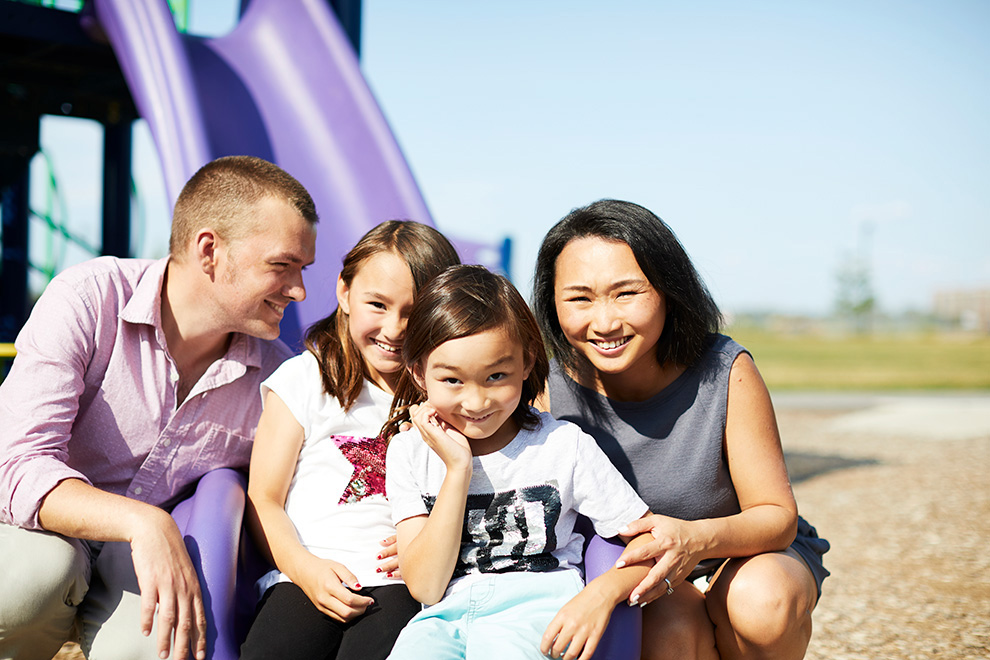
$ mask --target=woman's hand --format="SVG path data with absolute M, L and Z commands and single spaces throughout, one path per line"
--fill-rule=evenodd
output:
M 361 587 L 356 578 L 343 564 L 313 556 L 307 563 L 300 580 L 293 579 L 318 609 L 331 618 L 339 622 L 347 622 L 363 614 L 374 601 L 373 599 L 356 593 Z
M 619 532 L 624 536 L 650 533 L 654 540 L 637 548 L 627 547 L 615 564 L 619 567 L 654 558 L 656 562 L 645 579 L 632 590 L 629 600 L 630 604 L 644 605 L 667 593 L 668 585 L 672 588 L 682 583 L 703 558 L 699 553 L 697 540 L 692 533 L 694 525 L 690 522 L 656 514 L 637 519 Z
M 376 571 L 380 573 L 385 573 L 387 578 L 400 578 L 401 574 L 399 568 L 397 549 L 397 536 L 393 535 L 379 542 L 384 547 L 376 557 L 382 562 L 377 566 Z
M 439 456 L 449 470 L 456 469 L 470 469 L 473 457 L 470 445 L 466 437 L 446 422 L 440 418 L 435 408 L 428 403 L 420 404 L 412 418 L 413 423 L 420 432 L 424 442 Z

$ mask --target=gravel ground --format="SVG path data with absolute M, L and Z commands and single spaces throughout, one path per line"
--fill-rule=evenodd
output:
M 814 614 L 815 629 L 805 660 L 987 660 L 990 653 L 990 395 L 897 396 L 780 394 L 774 396 L 787 461 L 801 512 L 833 546 L 824 559 L 832 575 L 825 581 L 822 598 Z M 78 647 L 68 646 L 56 657 L 61 660 L 81 659 Z
M 824 561 L 833 575 L 824 582 L 823 596 L 813 616 L 815 628 L 806 660 L 939 659 L 990 659 L 990 397 L 824 397 L 813 405 L 804 397 L 774 397 L 785 450 L 800 511 L 833 546 Z

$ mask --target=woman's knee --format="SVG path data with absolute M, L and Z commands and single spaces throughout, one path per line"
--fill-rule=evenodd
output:
M 801 559 L 780 553 L 752 558 L 727 567 L 713 584 L 707 596 L 707 609 L 720 638 L 730 630 L 737 643 L 746 647 L 770 649 L 779 646 L 793 648 L 806 646 L 811 634 L 811 615 L 817 594 L 813 578 L 807 568 L 800 564 Z

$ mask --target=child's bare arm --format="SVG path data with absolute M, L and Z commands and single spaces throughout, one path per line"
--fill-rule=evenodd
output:
M 301 542 L 295 527 L 284 508 L 289 487 L 304 439 L 304 431 L 281 398 L 273 392 L 267 392 L 264 409 L 256 433 L 252 456 L 248 489 L 247 520 L 262 552 L 301 589 L 320 611 L 337 621 L 346 622 L 364 613 L 374 600 L 357 593 L 357 579 L 343 564 L 314 556 Z
M 554 658 L 562 657 L 568 660 L 590 660 L 604 632 L 615 606 L 628 598 L 631 592 L 649 572 L 652 562 L 643 562 L 618 568 L 613 567 L 592 581 L 560 610 L 548 627 L 541 641 L 541 652 Z M 629 541 L 627 545 L 634 548 L 651 541 L 652 535 L 642 534 Z
M 422 404 L 413 417 L 413 422 L 419 430 L 425 443 L 442 458 L 446 467 L 446 473 L 432 510 L 428 516 L 422 515 L 401 521 L 397 526 L 397 538 L 400 571 L 410 592 L 419 602 L 430 605 L 441 600 L 451 578 L 459 554 L 466 502 L 472 474 L 472 454 L 465 438 L 436 418 L 435 411 L 427 404 Z
M 432 511 L 429 515 L 416 516 L 397 523 L 397 540 L 400 570 L 411 595 L 419 602 L 429 605 L 435 604 L 441 599 L 451 578 L 459 553 L 465 506 L 470 474 L 455 474 L 448 471 Z

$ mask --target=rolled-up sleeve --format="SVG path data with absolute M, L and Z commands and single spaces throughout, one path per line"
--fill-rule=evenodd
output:
M 0 518 L 3 522 L 33 529 L 39 529 L 38 512 L 43 498 L 61 481 L 72 478 L 88 481 L 85 476 L 67 465 L 67 445 L 85 387 L 87 368 L 92 357 L 97 334 L 98 312 L 68 282 L 55 280 L 46 289 L 16 340 L 17 355 L 9 373 L 0 386 Z

